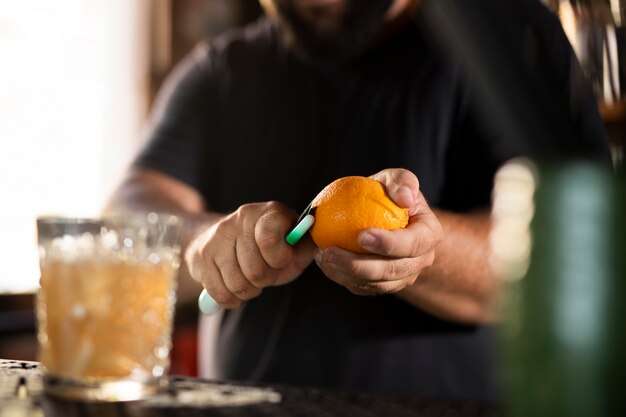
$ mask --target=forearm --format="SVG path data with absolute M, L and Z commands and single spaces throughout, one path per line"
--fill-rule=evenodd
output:
M 173 214 L 183 219 L 183 231 L 181 239 L 182 252 L 181 257 L 190 241 L 202 230 L 208 227 L 221 218 L 221 214 L 208 212 L 203 201 L 195 192 L 176 180 L 166 177 L 159 173 L 147 171 L 131 172 L 128 176 L 114 193 L 106 205 L 105 212 L 145 212 L 152 211 Z M 179 277 L 177 296 L 180 303 L 192 302 L 196 299 L 201 288 L 200 284 L 191 279 L 184 263 L 182 261 Z
M 489 266 L 489 235 L 490 227 L 489 214 L 485 212 L 476 214 L 464 215 L 434 210 L 444 230 L 444 240 L 437 246 L 434 264 L 422 273 L 413 285 L 396 294 L 406 301 L 436 316 L 453 321 L 469 323 L 484 323 L 492 320 L 492 304 L 496 289 L 495 280 Z

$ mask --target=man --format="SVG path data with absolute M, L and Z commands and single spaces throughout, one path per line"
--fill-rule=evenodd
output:
M 459 65 L 436 48 L 426 30 L 412 20 L 419 3 L 409 0 L 263 0 L 269 18 L 200 47 L 178 68 L 162 94 L 149 142 L 109 204 L 114 210 L 158 210 L 176 213 L 186 219 L 185 264 L 188 271 L 225 309 L 216 343 L 216 374 L 219 378 L 404 392 L 427 396 L 494 401 L 498 396 L 498 381 L 494 358 L 491 305 L 498 286 L 488 267 L 489 204 L 493 173 L 502 163 L 519 153 L 506 147 L 506 134 L 483 122 L 474 111 L 478 96 Z M 298 213 L 327 183 L 345 175 L 371 175 L 384 184 L 392 200 L 411 211 L 410 227 L 400 231 L 364 230 L 358 242 L 373 255 L 359 255 L 332 247 L 321 252 L 308 239 L 291 248 L 284 240 Z M 609 157 L 597 112 L 589 100 L 579 121 L 588 132 L 572 149 L 584 148 L 592 157 Z M 537 4 L 531 6 L 546 43 L 556 43 L 569 58 L 571 53 L 554 17 Z M 568 77 L 571 61 L 559 65 L 558 74 Z

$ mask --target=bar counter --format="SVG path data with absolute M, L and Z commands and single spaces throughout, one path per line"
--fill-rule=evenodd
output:
M 383 417 L 489 417 L 502 415 L 501 410 L 494 405 L 471 402 L 456 402 L 377 393 L 277 385 L 260 385 L 237 382 L 219 382 L 187 377 L 170 376 L 168 388 L 162 393 L 141 401 L 109 403 L 85 403 L 56 400 L 43 393 L 42 369 L 38 363 L 0 359 L 0 417 L 51 417 L 86 417 L 91 416 L 106 417 L 227 416 L 271 416 L 332 417 L 336 416 Z

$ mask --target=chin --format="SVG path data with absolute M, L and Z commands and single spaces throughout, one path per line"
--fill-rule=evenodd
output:
M 352 60 L 361 54 L 367 47 L 372 38 L 382 29 L 386 13 L 394 0 L 260 0 L 268 13 L 278 25 L 291 47 L 302 57 L 307 60 L 322 66 L 334 66 L 341 65 Z

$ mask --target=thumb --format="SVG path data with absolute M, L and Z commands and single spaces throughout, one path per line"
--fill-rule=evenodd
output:
M 410 171 L 400 168 L 395 168 L 391 169 L 386 169 L 375 174 L 370 177 L 380 182 L 384 185 L 388 195 L 398 206 L 410 209 L 408 214 L 413 215 L 418 201 L 418 197 L 420 193 L 419 182 L 416 176 Z

